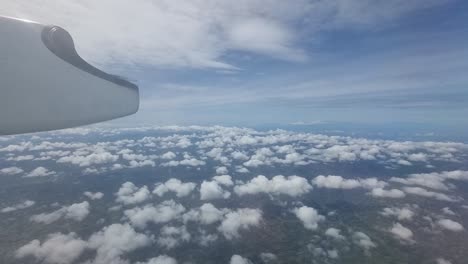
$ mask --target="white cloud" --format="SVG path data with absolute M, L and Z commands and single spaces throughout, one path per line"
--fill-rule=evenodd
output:
M 129 167 L 131 168 L 135 168 L 149 166 L 153 167 L 157 164 L 154 161 L 150 160 L 145 160 L 141 161 L 131 160 L 129 163 Z
M 147 187 L 148 186 L 144 186 L 140 188 L 136 187 L 132 182 L 124 182 L 116 194 L 117 198 L 116 199 L 117 202 L 125 204 L 134 204 L 143 202 L 150 198 L 150 192 Z
M 422 162 L 426 162 L 428 159 L 428 155 L 424 153 L 413 153 L 408 156 L 408 159 L 411 161 Z
M 234 187 L 234 192 L 238 195 L 265 193 L 269 194 L 278 195 L 282 194 L 291 196 L 296 197 L 304 194 L 309 192 L 312 188 L 312 187 L 305 178 L 297 176 L 291 176 L 285 177 L 281 175 L 274 176 L 271 180 L 262 175 L 259 175 L 248 182 L 244 184 L 239 184 Z
M 0 174 L 10 175 L 14 175 L 19 174 L 24 172 L 24 170 L 18 167 L 8 167 L 6 168 L 0 169 Z
M 187 230 L 185 226 L 178 227 L 172 226 L 163 226 L 160 231 L 160 235 L 157 240 L 158 245 L 166 248 L 169 249 L 173 248 L 183 242 L 185 242 L 190 241 L 191 237 L 190 233 Z
M 73 233 L 66 235 L 60 233 L 49 235 L 46 241 L 41 244 L 39 240 L 34 240 L 17 250 L 16 257 L 20 258 L 28 256 L 34 256 L 38 262 L 63 264 L 68 263 L 73 263 L 82 253 L 86 249 L 92 249 L 96 250 L 95 259 L 89 263 L 97 264 L 118 263 L 127 263 L 129 262 L 121 258 L 121 256 L 143 246 L 147 246 L 152 243 L 152 238 L 144 234 L 137 233 L 129 224 L 113 224 L 105 227 L 100 231 L 91 235 L 88 241 L 81 240 Z
M 229 172 L 227 168 L 224 166 L 216 168 L 216 174 L 220 175 L 227 174 Z
M 86 248 L 86 242 L 78 238 L 75 233 L 70 233 L 66 235 L 61 233 L 55 233 L 48 236 L 46 240 L 42 243 L 38 240 L 34 240 L 23 246 L 18 249 L 15 254 L 15 258 L 23 258 L 29 256 L 33 256 L 39 263 L 63 264 L 72 263 L 81 255 Z
M 232 177 L 229 175 L 220 175 L 218 176 L 214 176 L 212 179 L 222 185 L 226 186 L 230 186 L 234 185 L 233 180 L 232 182 Z
M 177 179 L 173 178 L 168 180 L 164 183 L 157 183 L 155 189 L 153 190 L 153 194 L 157 194 L 161 198 L 165 193 L 169 192 L 173 192 L 175 193 L 177 197 L 183 197 L 187 196 L 195 189 L 196 185 L 195 183 L 189 182 L 184 183 Z
M 177 260 L 173 258 L 166 255 L 160 255 L 160 256 L 153 258 L 152 258 L 145 262 L 138 262 L 135 264 L 177 264 Z
M 34 158 L 34 156 L 32 155 L 19 155 L 21 156 L 11 157 L 6 160 L 11 161 L 22 161 L 33 160 Z
M 47 176 L 55 174 L 55 172 L 53 171 L 49 171 L 49 170 L 45 168 L 40 166 L 30 172 L 23 177 L 40 177 Z
M 338 240 L 344 240 L 345 238 L 344 236 L 340 234 L 341 230 L 334 228 L 329 228 L 325 231 L 325 235 L 332 237 Z
M 225 199 L 229 198 L 231 194 L 227 191 L 222 189 L 222 187 L 215 181 L 203 181 L 200 188 L 200 199 L 203 200 L 224 199 Z
M 369 236 L 362 232 L 355 232 L 353 235 L 353 242 L 358 245 L 366 251 L 374 247 L 376 247 L 375 243 L 371 240 Z
M 50 213 L 43 213 L 34 215 L 30 217 L 30 220 L 38 223 L 49 224 L 54 222 L 60 219 L 64 215 L 64 211 L 63 209 L 59 209 Z
M 21 143 L 16 145 L 12 144 L 2 148 L 0 148 L 0 152 L 21 152 L 31 147 L 32 143 L 30 142 L 21 142 Z
M 93 264 L 122 263 L 127 263 L 127 261 L 122 260 L 121 256 L 138 248 L 150 245 L 152 240 L 150 237 L 144 234 L 138 233 L 128 224 L 112 224 L 112 225 L 105 227 L 100 231 L 91 236 L 88 241 L 88 247 L 97 251 Z
M 402 240 L 408 241 L 412 241 L 413 233 L 411 230 L 405 227 L 399 223 L 395 223 L 391 229 L 390 228 L 390 232 L 398 238 Z
M 192 209 L 188 212 L 183 215 L 184 222 L 191 221 L 196 221 L 206 225 L 214 223 L 222 220 L 225 212 L 221 210 L 220 210 L 210 203 L 205 203 L 197 209 Z
M 181 137 L 177 143 L 175 145 L 180 148 L 186 148 L 192 145 L 192 144 L 189 138 L 185 137 Z
M 397 220 L 412 220 L 415 214 L 410 208 L 406 207 L 402 208 L 392 207 L 387 207 L 386 209 L 385 207 L 381 213 L 381 214 L 385 216 L 395 216 L 399 219 Z
M 61 208 L 50 213 L 43 213 L 31 216 L 30 219 L 32 221 L 45 224 L 49 224 L 54 222 L 58 220 L 63 217 L 67 219 L 70 219 L 78 222 L 84 220 L 88 216 L 90 207 L 88 202 L 86 201 L 79 203 L 75 203 L 69 206 L 65 206 Z
M 450 189 L 445 182 L 448 180 L 461 180 L 468 181 L 468 171 L 457 170 L 455 171 L 444 171 L 439 173 L 437 172 L 429 173 L 411 174 L 406 178 L 401 178 L 393 177 L 389 180 L 407 185 L 415 185 L 430 188 L 432 189 L 446 191 Z
M 110 163 L 117 161 L 119 157 L 118 155 L 114 155 L 111 153 L 101 148 L 97 147 L 97 148 L 93 149 L 93 153 L 86 155 L 80 155 L 80 153 L 75 153 L 69 156 L 62 157 L 57 160 L 58 163 L 70 163 L 82 167 L 86 167 L 92 165 L 96 165 Z
M 371 190 L 370 195 L 375 196 L 373 197 L 392 198 L 401 198 L 405 197 L 405 193 L 403 191 L 396 189 L 392 189 L 386 190 L 382 188 L 375 188 Z
M 251 264 L 252 262 L 250 260 L 239 255 L 233 255 L 230 260 L 230 264 Z
M 175 158 L 176 156 L 177 155 L 173 152 L 171 151 L 169 151 L 167 152 L 162 155 L 161 156 L 162 159 L 170 160 Z
M 179 219 L 184 211 L 185 213 L 185 208 L 181 205 L 172 200 L 168 200 L 161 203 L 155 206 L 151 205 L 146 205 L 143 207 L 137 207 L 130 209 L 124 211 L 125 216 L 128 218 L 133 226 L 143 229 L 147 226 L 148 223 L 165 223 L 170 221 L 174 219 Z
M 243 152 L 239 151 L 235 151 L 231 153 L 231 157 L 238 160 L 247 160 L 250 158 Z
M 397 161 L 397 164 L 405 166 L 411 166 L 412 164 L 412 163 L 406 160 L 401 159 Z
M 85 201 L 81 203 L 76 203 L 66 207 L 65 218 L 71 219 L 77 221 L 81 221 L 85 218 L 86 218 L 89 213 L 89 202 Z
M 331 175 L 326 176 L 320 175 L 311 180 L 313 184 L 320 188 L 343 189 L 351 189 L 360 187 L 369 189 L 376 188 L 382 188 L 388 184 L 375 178 L 357 179 L 345 179 L 341 176 Z
M 442 219 L 437 221 L 437 224 L 443 228 L 448 230 L 458 232 L 464 230 L 464 227 L 459 223 L 449 219 Z
M 264 263 L 275 263 L 278 259 L 278 258 L 275 254 L 268 252 L 262 252 L 260 255 L 260 257 Z
M 236 168 L 236 172 L 241 173 L 246 173 L 251 172 L 246 168 L 241 166 L 237 166 Z
M 425 197 L 434 198 L 438 200 L 445 201 L 453 202 L 457 200 L 445 194 L 431 191 L 429 191 L 423 188 L 417 187 L 404 187 L 403 190 L 408 194 L 412 194 Z
M 303 206 L 298 208 L 294 208 L 293 211 L 297 218 L 303 223 L 304 227 L 308 229 L 313 230 L 317 229 L 318 225 L 319 222 L 325 220 L 325 217 L 319 214 L 314 208 L 305 206 Z
M 97 192 L 93 193 L 94 192 L 85 191 L 87 192 L 82 193 L 90 199 L 92 200 L 96 200 L 100 199 L 105 195 L 101 192 Z
M 331 29 L 368 28 L 377 29 L 391 25 L 402 16 L 414 11 L 440 4 L 445 1 L 414 1 L 402 4 L 395 0 L 379 2 L 369 1 L 361 1 L 350 4 L 346 1 L 337 1 L 311 2 L 303 0 L 288 1 L 262 0 L 243 1 L 239 3 L 228 1 L 202 1 L 190 2 L 173 0 L 159 2 L 135 1 L 130 3 L 123 1 L 95 1 L 85 0 L 71 3 L 60 1 L 54 1 L 47 5 L 38 0 L 30 0 L 27 4 L 16 1 L 8 1 L 2 5 L 5 15 L 37 20 L 46 24 L 57 24 L 69 30 L 76 39 L 77 47 L 85 58 L 91 58 L 93 62 L 116 64 L 120 63 L 133 64 L 151 64 L 165 67 L 234 68 L 223 59 L 226 53 L 238 50 L 288 60 L 304 60 L 306 56 L 297 43 L 305 33 L 315 38 L 317 33 Z M 133 19 L 121 19 L 121 13 L 141 14 Z M 107 47 L 97 51 L 94 47 Z M 107 32 L 103 37 L 99 32 Z M 145 26 L 152 25 L 151 29 Z
M 243 229 L 247 229 L 252 226 L 259 225 L 262 218 L 262 211 L 258 209 L 242 208 L 235 211 L 227 213 L 221 224 L 217 229 L 223 234 L 225 238 L 230 240 L 239 237 L 239 231 Z
M 452 264 L 452 262 L 450 262 L 450 261 L 443 258 L 437 258 L 436 261 L 437 264 Z
M 185 166 L 189 166 L 196 167 L 205 165 L 207 163 L 204 161 L 193 158 L 188 158 L 180 161 L 176 161 L 174 160 L 164 163 L 162 163 L 161 166 L 168 167 L 175 167 L 180 165 Z
M 28 200 L 24 201 L 24 202 L 3 208 L 0 212 L 5 213 L 6 213 L 18 210 L 27 208 L 33 206 L 35 203 L 35 201 Z
M 323 151 L 322 157 L 323 156 L 325 161 L 331 161 L 336 160 L 340 162 L 350 162 L 354 161 L 358 159 L 358 156 L 354 153 L 352 148 L 348 146 L 335 145 L 323 150 Z
M 207 246 L 213 243 L 217 240 L 218 240 L 218 235 L 216 234 L 210 234 L 208 233 L 204 230 L 200 230 L 200 234 L 197 238 L 198 245 L 199 244 L 203 246 Z
M 456 215 L 456 213 L 452 211 L 449 207 L 444 207 L 442 210 L 443 213 L 449 215 Z

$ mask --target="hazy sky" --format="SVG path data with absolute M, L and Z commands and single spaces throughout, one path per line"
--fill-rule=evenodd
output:
M 87 60 L 104 69 L 137 80 L 141 91 L 141 106 L 139 114 L 122 120 L 129 123 L 200 124 L 211 123 L 249 125 L 269 123 L 280 123 L 328 121 L 377 123 L 402 122 L 417 122 L 444 125 L 462 124 L 468 126 L 468 5 L 466 1 L 444 0 L 363 0 L 309 1 L 303 0 L 285 1 L 263 0 L 217 1 L 203 0 L 186 1 L 170 0 L 165 1 L 81 0 L 73 1 L 51 0 L 7 0 L 0 3 L 0 15 L 14 16 L 62 26 L 72 34 L 79 53 Z

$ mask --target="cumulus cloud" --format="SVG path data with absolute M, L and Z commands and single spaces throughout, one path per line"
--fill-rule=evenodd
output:
M 143 202 L 150 198 L 150 192 L 146 186 L 139 188 L 136 186 L 131 182 L 124 182 L 116 194 L 117 198 L 116 199 L 117 202 L 122 203 L 127 205 L 130 204 L 134 204 Z
M 225 212 L 225 209 L 224 211 L 217 208 L 212 204 L 210 203 L 205 203 L 197 209 L 192 209 L 188 212 L 183 215 L 184 222 L 190 221 L 194 221 L 199 222 L 206 225 L 214 223 L 222 220 Z
M 71 219 L 77 221 L 82 221 L 89 213 L 89 202 L 85 201 L 81 203 L 76 203 L 66 207 L 65 218 Z
M 234 192 L 238 195 L 265 193 L 274 195 L 278 195 L 282 194 L 291 196 L 296 197 L 304 194 L 309 192 L 312 188 L 312 187 L 305 178 L 297 176 L 290 176 L 286 177 L 281 175 L 275 176 L 270 180 L 263 175 L 259 175 L 248 182 L 244 184 L 239 184 L 234 187 Z
M 47 224 L 53 223 L 63 217 L 69 219 L 76 221 L 81 221 L 85 219 L 88 215 L 90 211 L 90 206 L 88 202 L 84 200 L 84 202 L 72 204 L 73 205 L 67 206 L 61 207 L 61 208 L 50 213 L 43 213 L 31 216 L 31 221 Z
M 392 189 L 386 190 L 382 188 L 375 188 L 371 190 L 370 195 L 375 196 L 373 197 L 392 198 L 401 198 L 405 197 L 405 193 L 402 191 L 398 189 Z
M 40 166 L 30 172 L 23 177 L 40 177 L 47 176 L 55 174 L 55 172 L 54 171 L 50 171 L 47 169 L 41 166 Z
M 437 192 L 429 191 L 423 188 L 419 187 L 404 187 L 403 189 L 407 194 L 411 194 L 421 196 L 430 198 L 434 198 L 438 200 L 452 202 L 456 201 L 456 199 L 449 196 L 445 194 Z
M 96 192 L 94 193 L 92 192 L 87 191 L 83 193 L 85 196 L 92 200 L 96 200 L 100 199 L 105 195 L 101 192 Z
M 128 167 L 131 168 L 135 168 L 149 166 L 153 167 L 157 164 L 154 161 L 150 160 L 145 160 L 141 161 L 131 160 L 129 163 Z
M 165 226 L 160 229 L 160 234 L 156 241 L 158 245 L 166 248 L 169 249 L 173 248 L 183 242 L 185 242 L 190 241 L 191 237 L 190 233 L 187 230 L 185 226 L 176 227 L 174 226 Z
M 246 173 L 250 172 L 247 168 L 240 166 L 236 166 L 236 172 L 241 173 Z
M 251 264 L 252 262 L 250 260 L 239 255 L 233 255 L 230 260 L 230 264 Z
M 312 180 L 312 183 L 316 186 L 320 188 L 341 189 L 352 189 L 360 187 L 369 189 L 376 188 L 384 188 L 387 184 L 386 182 L 377 180 L 376 178 L 358 179 L 345 179 L 341 176 L 331 175 L 326 176 L 322 175 L 319 175 Z
M 87 241 L 80 238 L 74 233 L 65 234 L 59 233 L 50 234 L 42 243 L 38 240 L 34 240 L 19 248 L 15 253 L 15 258 L 22 258 L 30 256 L 34 257 L 38 263 L 63 264 L 74 263 L 82 254 L 86 249 L 96 250 L 95 258 L 88 263 L 98 264 L 117 263 L 128 263 L 128 261 L 121 258 L 121 256 L 138 248 L 150 245 L 153 239 L 145 234 L 137 233 L 129 224 L 112 224 L 93 234 Z M 165 262 L 155 262 L 156 263 L 167 263 Z M 154 262 L 148 262 L 149 263 L 154 264 Z
M 59 158 L 57 161 L 59 163 L 70 163 L 81 167 L 85 167 L 93 165 L 97 165 L 101 164 L 110 163 L 117 161 L 119 157 L 118 155 L 114 155 L 111 153 L 101 148 L 95 148 L 93 153 L 86 155 L 79 155 L 82 153 L 73 153 L 72 155 Z
M 206 163 L 205 161 L 196 159 L 194 158 L 188 158 L 180 161 L 176 161 L 174 160 L 164 163 L 162 163 L 161 166 L 166 167 L 175 167 L 180 165 L 185 166 L 189 166 L 196 167 L 205 165 Z
M 227 191 L 222 189 L 222 188 L 218 183 L 217 181 L 203 181 L 200 188 L 200 199 L 203 200 L 224 199 L 226 199 L 230 197 L 231 193 Z
M 268 252 L 262 252 L 260 255 L 261 260 L 265 263 L 275 263 L 278 259 L 278 258 L 275 254 Z
M 33 206 L 35 203 L 35 201 L 27 200 L 26 201 L 10 206 L 3 208 L 0 212 L 5 213 L 6 213 L 10 212 L 27 208 Z
M 232 182 L 232 177 L 229 175 L 220 175 L 218 176 L 214 176 L 212 179 L 222 185 L 226 186 L 230 186 L 234 185 L 233 180 Z
M 174 152 L 170 151 L 167 152 L 162 155 L 161 156 L 162 159 L 171 160 L 175 158 L 176 156 L 176 154 Z
M 220 175 L 227 174 L 229 172 L 227 168 L 224 166 L 216 168 L 216 174 Z
M 168 180 L 164 183 L 157 183 L 155 188 L 152 193 L 162 197 L 165 193 L 169 192 L 173 192 L 175 193 L 177 197 L 183 197 L 187 196 L 195 189 L 196 185 L 195 183 L 190 182 L 184 183 L 177 179 L 173 178 Z
M 39 240 L 34 240 L 23 246 L 18 249 L 15 254 L 15 258 L 23 258 L 29 256 L 34 257 L 38 262 L 56 264 L 65 264 L 74 262 L 83 252 L 86 249 L 87 243 L 77 237 L 75 233 L 64 234 L 60 233 L 55 233 L 48 236 L 45 241 L 41 243 Z
M 436 261 L 437 264 L 452 264 L 452 262 L 450 262 L 450 261 L 443 258 L 437 258 Z
M 464 230 L 464 227 L 459 223 L 449 219 L 442 219 L 437 221 L 437 224 L 441 227 L 448 230 L 458 232 Z
M 369 236 L 362 232 L 355 232 L 353 235 L 353 241 L 354 243 L 362 248 L 367 251 L 368 250 L 374 247 L 376 247 L 375 243 L 371 240 Z
M 301 206 L 303 207 L 295 208 L 294 207 L 293 212 L 299 220 L 303 223 L 304 227 L 308 229 L 313 230 L 317 229 L 318 225 L 319 222 L 325 220 L 325 217 L 319 214 L 314 208 L 305 206 Z
M 406 207 L 402 208 L 392 207 L 385 207 L 381 213 L 381 214 L 385 216 L 396 216 L 398 220 L 412 220 L 415 214 L 410 208 Z
M 456 215 L 456 213 L 452 211 L 449 207 L 444 207 L 443 209 L 442 207 L 442 211 L 444 214 L 451 215 Z
M 248 157 L 244 152 L 240 151 L 235 151 L 231 153 L 231 157 L 237 160 L 247 160 L 249 159 L 249 155 Z
M 135 264 L 177 264 L 177 260 L 173 258 L 166 255 L 160 255 L 160 256 L 153 258 L 152 258 L 145 262 L 138 262 Z
M 338 240 L 344 240 L 345 238 L 344 236 L 340 234 L 341 230 L 334 228 L 329 228 L 325 231 L 325 235 L 329 236 L 330 237 L 334 238 Z
M 239 231 L 243 229 L 247 229 L 252 226 L 259 225 L 262 218 L 262 211 L 258 209 L 242 208 L 228 213 L 227 213 L 218 229 L 223 234 L 225 238 L 230 240 L 239 237 Z
M 200 231 L 200 235 L 197 238 L 197 243 L 203 246 L 207 246 L 211 244 L 217 240 L 218 239 L 218 235 L 216 234 L 210 234 L 206 232 L 207 231 L 201 229 Z
M 0 169 L 0 174 L 9 175 L 14 175 L 19 174 L 24 172 L 24 170 L 18 167 L 6 167 L 8 168 L 4 168 Z
M 468 181 L 468 171 L 457 170 L 455 171 L 448 171 L 428 173 L 410 174 L 407 178 L 403 178 L 391 177 L 390 181 L 401 183 L 407 185 L 413 185 L 420 186 L 437 190 L 446 191 L 450 189 L 450 188 L 446 183 L 447 180 L 461 180 Z
M 20 156 L 12 157 L 11 157 L 6 160 L 11 161 L 24 161 L 33 160 L 34 158 L 34 156 L 32 155 L 18 155 Z
M 390 230 L 390 231 L 393 235 L 399 239 L 407 241 L 412 241 L 413 233 L 411 230 L 405 227 L 399 223 L 395 223 L 391 229 Z
M 30 220 L 38 223 L 49 224 L 54 222 L 58 220 L 64 215 L 64 211 L 63 209 L 59 209 L 50 213 L 44 213 L 38 214 L 31 216 Z
M 171 220 L 180 218 L 182 214 L 186 210 L 185 207 L 177 203 L 173 200 L 169 200 L 161 203 L 155 206 L 151 205 L 146 205 L 143 207 L 137 207 L 130 209 L 124 211 L 125 216 L 129 219 L 131 224 L 136 227 L 143 229 L 147 226 L 148 223 L 165 223 L 171 221 Z
M 150 236 L 136 232 L 129 224 L 112 224 L 112 225 L 105 227 L 100 231 L 91 236 L 88 241 L 88 247 L 96 250 L 96 256 L 93 262 L 95 264 L 120 263 L 128 263 L 122 260 L 121 256 L 136 249 L 150 245 L 152 240 Z

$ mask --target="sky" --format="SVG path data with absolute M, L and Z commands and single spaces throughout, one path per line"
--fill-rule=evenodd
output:
M 6 0 L 0 3 L 0 15 L 12 16 L 60 26 L 68 30 L 73 37 L 79 54 L 89 62 L 109 72 L 125 76 L 139 85 L 141 98 L 140 110 L 136 115 L 117 121 L 128 124 L 205 124 L 246 125 L 333 122 L 369 123 L 374 124 L 409 123 L 468 127 L 468 77 L 466 73 L 468 66 L 468 2 L 452 0 L 371 0 L 349 1 L 294 0 L 290 1 L 270 0 L 213 1 L 207 0 L 183 1 L 176 0 L 158 1 L 145 0 L 125 1 L 121 0 L 29 1 Z

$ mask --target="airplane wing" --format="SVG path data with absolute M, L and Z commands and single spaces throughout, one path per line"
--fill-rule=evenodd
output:
M 139 105 L 139 90 L 136 85 L 120 77 L 103 72 L 84 61 L 76 52 L 73 40 L 69 33 L 61 27 L 41 24 L 23 20 L 0 16 L 0 135 L 45 131 L 66 128 L 95 123 L 129 115 L 137 112 Z

